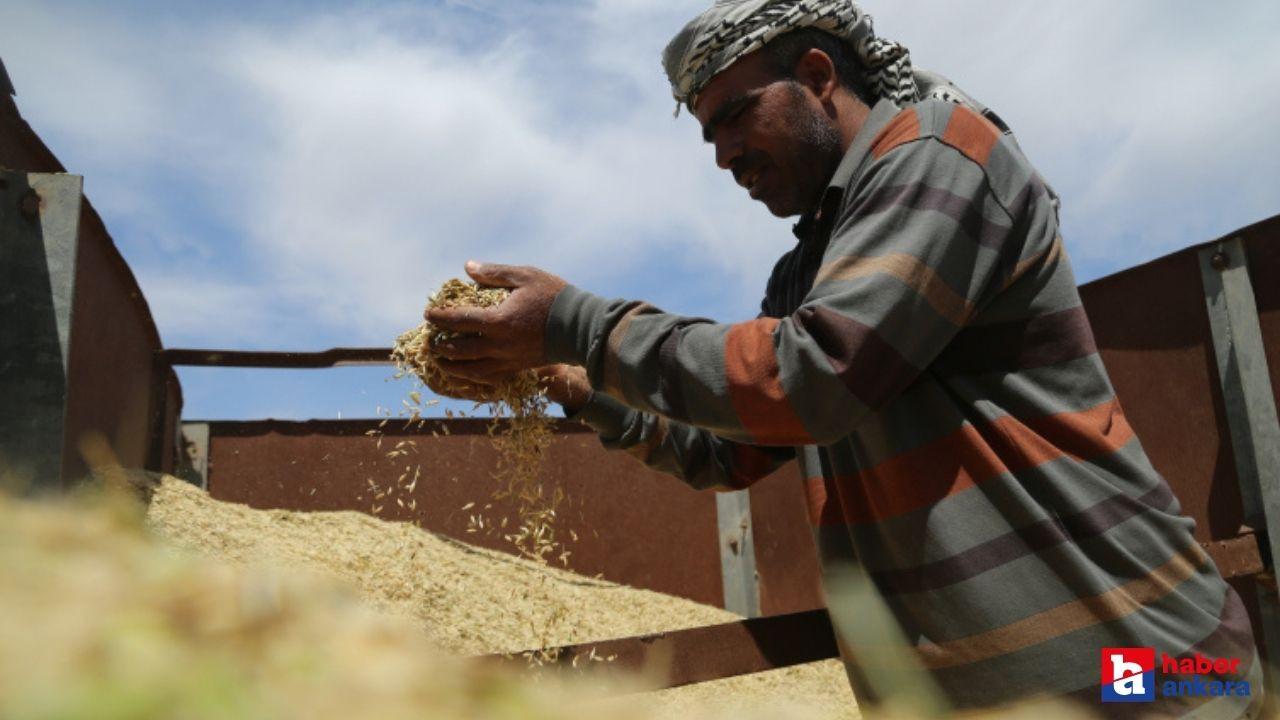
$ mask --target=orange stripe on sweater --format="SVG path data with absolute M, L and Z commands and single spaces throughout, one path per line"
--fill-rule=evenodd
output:
M 732 326 L 726 335 L 724 361 L 730 399 L 742 425 L 757 443 L 774 445 L 797 444 L 809 444 L 813 442 L 802 422 L 790 405 L 779 376 L 779 368 L 773 344 L 773 333 L 780 321 L 775 318 L 762 318 Z
M 905 143 L 913 141 L 920 137 L 920 131 L 919 118 L 913 109 L 907 108 L 893 117 L 873 140 L 871 146 L 871 154 L 877 160 L 894 148 Z
M 816 524 L 874 523 L 926 507 L 1004 473 L 1026 470 L 1060 458 L 1091 459 L 1117 451 L 1134 436 L 1115 398 L 1085 411 L 1059 414 L 1023 421 L 1007 416 L 981 426 L 967 425 L 925 446 L 908 451 L 856 475 L 835 478 L 841 492 L 841 513 L 829 508 L 832 493 L 826 488 L 817 503 L 810 497 L 811 518 Z M 817 488 L 812 481 L 806 485 L 811 492 Z
M 941 140 L 950 145 L 978 164 L 985 166 L 992 150 L 1002 133 L 989 121 L 965 106 L 957 105 L 951 115 Z

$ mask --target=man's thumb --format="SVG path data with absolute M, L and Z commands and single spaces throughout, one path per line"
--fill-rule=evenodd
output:
M 519 269 L 513 266 L 490 263 L 484 263 L 470 260 L 465 263 L 465 271 L 480 285 L 495 287 L 512 288 L 519 286 Z

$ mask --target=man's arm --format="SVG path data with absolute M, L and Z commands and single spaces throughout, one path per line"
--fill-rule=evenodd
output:
M 612 450 L 621 450 L 656 470 L 673 475 L 696 489 L 742 489 L 765 477 L 795 455 L 792 447 L 760 448 L 724 440 L 704 430 L 629 408 L 603 393 L 592 391 L 584 369 L 575 366 L 555 365 L 537 369 L 549 399 L 561 405 L 568 419 L 582 422 L 595 430 L 603 446 Z
M 629 408 L 603 393 L 595 392 L 586 406 L 571 418 L 585 423 L 595 430 L 606 448 L 625 451 L 651 468 L 676 476 L 695 489 L 743 489 L 768 475 L 795 456 L 792 447 L 759 447 L 730 441 L 688 424 Z
M 600 298 L 531 268 L 470 268 L 477 280 L 517 288 L 505 303 L 458 325 L 459 330 L 484 334 L 441 349 L 448 371 L 477 377 L 544 358 L 585 366 L 592 384 L 635 408 L 711 431 L 715 435 L 744 444 L 767 445 L 829 444 L 850 433 L 864 417 L 903 391 L 1031 255 L 1049 251 L 1057 226 L 1048 204 L 1034 201 L 1043 188 L 1029 167 L 1019 168 L 1026 182 L 1025 207 L 1010 207 L 989 188 L 985 167 L 938 139 L 926 138 L 894 148 L 872 162 L 837 223 L 814 286 L 799 309 L 789 317 L 760 319 L 732 325 L 671 315 L 646 304 Z M 457 313 L 433 313 L 431 321 L 458 322 Z M 541 319 L 546 323 L 536 334 L 523 331 Z

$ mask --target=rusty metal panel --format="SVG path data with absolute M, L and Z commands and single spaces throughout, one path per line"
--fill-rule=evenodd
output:
M 75 278 L 68 368 L 66 418 L 63 452 L 63 479 L 75 479 L 85 474 L 77 446 L 82 436 L 92 432 L 104 437 L 121 464 L 141 468 L 147 461 L 152 406 L 163 407 L 161 424 L 175 427 L 181 402 L 174 375 L 166 391 L 172 402 L 158 403 L 152 392 L 152 356 L 162 346 L 148 307 L 133 274 L 115 246 L 101 220 L 87 199 L 80 206 L 77 269 Z M 0 93 L 0 166 L 32 172 L 65 172 L 65 168 L 23 119 L 9 94 Z
M 180 430 L 180 415 L 183 402 L 180 383 L 177 374 L 169 367 L 162 374 L 164 393 L 161 399 L 153 397 L 152 412 L 153 419 L 159 417 L 163 428 L 164 436 L 178 439 L 178 446 L 173 453 L 164 453 L 156 467 L 162 472 L 173 474 L 177 467 L 177 452 L 181 451 Z M 207 487 L 207 467 L 206 470 L 206 482 L 204 486 Z
M 266 508 L 377 511 L 379 518 L 414 522 L 431 531 L 508 553 L 513 549 L 498 533 L 468 532 L 468 516 L 482 513 L 493 523 L 513 513 L 509 503 L 491 498 L 499 488 L 493 476 L 497 458 L 482 419 L 429 420 L 421 430 L 404 428 L 399 420 L 387 424 L 381 448 L 364 433 L 377 427 L 377 421 L 241 422 L 210 421 L 208 488 L 215 498 Z M 560 482 L 569 498 L 558 514 L 558 529 L 570 554 L 567 565 L 577 572 L 719 606 L 723 599 L 714 494 L 694 491 L 673 478 L 648 469 L 625 454 L 606 452 L 590 429 L 561 422 L 543 463 L 544 477 Z M 406 466 L 422 466 L 422 475 L 414 490 L 377 498 L 370 482 L 383 488 L 394 482 Z M 385 453 L 401 440 L 414 440 L 416 453 L 406 459 L 388 460 Z
M 1156 469 L 1165 477 L 1182 504 L 1183 513 L 1196 520 L 1195 535 L 1200 542 L 1236 536 L 1244 520 L 1226 424 L 1225 408 L 1221 394 L 1195 249 L 1189 249 L 1082 286 L 1080 291 L 1102 357 L 1126 415 Z
M 826 606 L 821 584 L 821 573 L 807 510 L 803 486 L 797 464 L 793 461 L 751 486 L 751 507 L 761 611 L 764 616 L 797 612 Z
M 1156 469 L 1167 479 L 1182 504 L 1183 512 L 1197 521 L 1196 536 L 1201 542 L 1237 537 L 1245 519 L 1221 386 L 1197 253 L 1215 243 L 1205 243 L 1081 286 L 1080 291 L 1103 359 L 1126 414 Z M 1280 216 L 1230 234 L 1244 239 L 1273 390 L 1280 388 L 1280 244 Z
M 160 346 L 157 331 L 135 280 L 95 212 L 86 204 L 82 214 L 81 259 L 76 281 L 75 322 L 72 327 L 67 439 L 68 477 L 78 477 L 83 472 L 77 447 L 80 438 L 88 434 L 98 434 L 105 438 L 122 465 L 139 468 L 147 465 L 152 410 L 156 400 L 152 384 L 153 356 Z M 181 404 L 168 408 L 165 422 L 174 425 Z

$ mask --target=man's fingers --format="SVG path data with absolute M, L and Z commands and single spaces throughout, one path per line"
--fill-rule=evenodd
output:
M 424 315 L 425 319 L 439 329 L 459 333 L 480 333 L 492 320 L 491 316 L 492 310 L 488 308 L 466 307 L 453 307 L 449 308 L 431 308 Z
M 486 401 L 493 396 L 496 390 L 490 385 L 470 382 L 456 377 L 444 378 L 436 375 L 428 385 L 429 389 L 437 395 L 472 401 Z
M 498 342 L 486 337 L 474 336 L 459 336 L 438 341 L 432 345 L 431 351 L 438 359 L 443 358 L 451 360 L 472 360 L 499 357 L 505 344 Z
M 465 271 L 479 284 L 485 286 L 507 288 L 514 288 L 524 284 L 527 278 L 527 268 L 515 266 L 491 263 L 483 263 L 472 260 L 465 263 Z
M 452 360 L 444 358 L 438 358 L 436 362 L 441 371 L 452 378 L 459 378 L 474 383 L 494 385 L 515 372 L 519 369 L 511 366 L 508 361 L 489 358 L 474 360 Z

